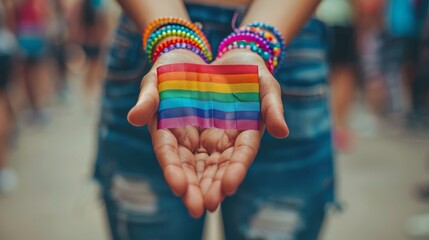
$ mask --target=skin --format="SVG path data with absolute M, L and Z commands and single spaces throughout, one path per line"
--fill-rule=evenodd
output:
M 212 64 L 235 64 L 239 61 L 243 64 L 255 64 L 259 65 L 260 79 L 261 111 L 263 122 L 260 131 L 253 130 L 239 131 L 216 129 L 202 129 L 191 126 L 183 128 L 169 129 L 156 129 L 156 112 L 158 108 L 159 98 L 157 87 L 156 67 L 168 63 L 186 62 L 204 64 L 200 57 L 185 50 L 176 50 L 169 54 L 162 55 L 142 81 L 142 89 L 137 105 L 129 112 L 128 121 L 137 126 L 149 124 L 154 150 L 165 176 L 167 182 L 175 194 L 182 197 L 184 203 L 193 217 L 200 217 L 206 209 L 215 211 L 226 195 L 232 195 L 243 180 L 247 171 L 256 155 L 265 125 L 267 129 L 273 136 L 281 138 L 288 136 L 288 129 L 284 119 L 279 84 L 269 72 L 259 55 L 243 50 L 234 50 L 229 53 L 225 54 L 223 58 L 217 60 Z M 246 61 L 240 60 L 243 56 Z
M 241 131 L 230 131 L 218 129 L 202 129 L 192 126 L 174 129 L 156 129 L 156 117 L 159 101 L 156 72 L 158 66 L 174 63 L 190 63 L 205 64 L 200 57 L 189 51 L 183 50 L 174 50 L 160 56 L 147 75 L 143 78 L 140 95 L 135 106 L 130 111 L 128 117 L 129 122 L 136 126 L 143 126 L 148 124 L 152 139 L 153 147 L 167 182 L 175 194 L 181 197 L 190 214 L 195 217 L 201 217 L 206 209 L 214 211 L 226 196 L 234 194 L 240 184 L 243 180 L 258 151 L 261 138 L 265 128 L 275 137 L 280 138 L 286 137 L 289 131 L 285 121 L 284 116 L 280 85 L 267 69 L 262 58 L 258 55 L 248 50 L 232 50 L 211 64 L 227 65 L 236 64 L 255 64 L 259 66 L 260 89 L 262 122 L 260 131 L 251 130 Z M 273 0 L 254 0 L 242 24 L 259 21 L 274 25 L 285 37 L 285 41 L 289 42 L 311 15 L 320 0 L 310 0 L 306 1 L 296 0 L 285 1 Z M 149 23 L 158 18 L 166 16 L 174 16 L 189 20 L 182 1 L 162 0 L 153 1 L 145 0 L 136 1 L 132 0 L 118 0 L 121 6 L 134 21 L 139 28 L 143 31 Z

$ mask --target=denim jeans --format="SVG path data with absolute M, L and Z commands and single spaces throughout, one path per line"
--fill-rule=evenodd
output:
M 260 150 L 243 183 L 234 196 L 226 198 L 222 205 L 222 210 L 226 239 L 317 239 L 324 217 L 327 204 L 333 201 L 334 189 L 333 157 L 330 128 L 331 128 L 328 106 L 328 97 L 325 31 L 323 24 L 313 18 L 288 46 L 285 60 L 279 68 L 276 77 L 282 86 L 285 117 L 290 129 L 290 136 L 282 140 L 276 139 L 267 134 L 263 136 Z M 150 136 L 146 127 L 138 128 L 131 126 L 127 121 L 127 112 L 135 104 L 139 91 L 140 81 L 150 68 L 141 47 L 141 35 L 128 18 L 122 17 L 109 55 L 107 78 L 105 82 L 99 132 L 99 147 L 95 170 L 95 176 L 101 185 L 112 236 L 114 240 L 133 239 L 201 239 L 204 219 L 191 219 L 179 197 L 174 197 L 165 181 L 153 151 Z M 231 32 L 231 19 L 237 10 L 196 5 L 187 5 L 189 15 L 193 21 L 202 23 L 205 34 L 215 50 L 223 38 Z

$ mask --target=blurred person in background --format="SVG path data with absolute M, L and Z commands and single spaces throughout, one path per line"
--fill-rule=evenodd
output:
M 19 0 L 14 3 L 14 31 L 18 40 L 20 55 L 19 68 L 18 72 L 21 76 L 23 80 L 26 95 L 30 105 L 30 114 L 28 120 L 33 123 L 38 124 L 44 124 L 49 120 L 50 114 L 48 109 L 52 87 L 48 77 L 48 71 L 46 63 L 48 43 L 46 29 L 47 31 L 48 17 L 49 13 L 48 9 L 47 0 Z
M 412 98 L 411 110 L 409 116 L 409 126 L 422 127 L 427 130 L 429 127 L 429 64 L 429 13 L 427 13 L 425 22 L 424 27 L 422 31 L 422 36 L 419 40 L 419 46 L 417 68 L 414 81 L 412 83 L 412 88 L 411 92 Z
M 194 219 L 190 216 L 201 217 L 207 209 L 213 212 L 222 201 L 222 212 L 226 239 L 317 239 L 323 224 L 328 205 L 334 201 L 334 176 L 327 76 L 326 35 L 324 24 L 318 20 L 310 18 L 320 0 L 292 0 L 288 1 L 262 0 L 247 1 L 215 0 L 184 1 L 176 0 L 118 0 L 127 16 L 122 16 L 109 57 L 107 78 L 104 83 L 103 102 L 99 127 L 99 144 L 97 160 L 95 166 L 95 176 L 100 183 L 112 239 L 201 239 L 204 222 L 203 218 Z M 222 39 L 232 32 L 231 23 L 236 15 L 245 11 L 246 15 L 241 14 L 236 24 L 246 24 L 256 21 L 265 22 L 279 28 L 287 42 L 286 59 L 281 64 L 274 78 L 268 71 L 262 58 L 249 50 L 234 50 L 217 60 L 213 64 L 257 64 L 259 68 L 262 103 L 262 115 L 272 136 L 267 133 L 248 131 L 241 132 L 216 129 L 197 130 L 193 127 L 156 130 L 154 116 L 157 110 L 158 98 L 156 71 L 157 66 L 170 63 L 204 63 L 199 57 L 190 51 L 174 50 L 164 54 L 151 66 L 142 50 L 142 34 L 150 22 L 161 17 L 174 16 L 200 23 L 215 52 Z M 188 144 L 194 144 L 195 136 L 201 146 L 192 151 Z M 288 131 L 284 121 L 285 116 L 290 130 L 290 136 L 285 139 L 276 139 L 285 137 Z M 129 121 L 136 126 L 149 125 L 139 128 L 131 126 L 127 119 L 127 112 Z M 228 152 L 234 153 L 233 157 L 228 157 Z
M 77 17 L 76 26 L 74 26 L 74 34 L 76 34 L 75 38 L 81 45 L 86 57 L 86 72 L 84 77 L 84 81 L 87 95 L 92 95 L 98 92 L 99 87 L 104 74 L 104 65 L 103 63 L 105 50 L 108 42 L 107 38 L 109 30 L 109 21 L 106 0 L 80 0 L 77 5 Z
M 327 24 L 329 28 L 328 31 L 330 38 L 329 56 L 330 68 L 330 82 L 332 93 L 332 108 L 334 123 L 334 145 L 339 151 L 348 150 L 352 147 L 352 134 L 348 122 L 348 118 L 349 112 L 354 100 L 356 88 L 357 55 L 356 42 L 356 32 L 354 24 L 354 15 L 353 0 L 323 0 L 317 11 L 317 16 Z
M 68 95 L 67 72 L 67 49 L 69 34 L 69 25 L 67 19 L 68 14 L 67 12 L 65 0 L 50 0 L 50 9 L 49 34 L 50 45 L 54 62 L 53 64 L 56 66 L 56 71 L 54 71 L 55 85 L 56 92 L 58 95 L 60 102 L 65 103 L 68 101 Z
M 411 101 L 414 97 L 412 93 L 413 86 L 416 81 L 420 51 L 422 46 L 423 30 L 425 19 L 426 19 L 429 0 L 389 0 L 386 9 L 386 14 L 385 21 L 387 38 L 386 38 L 384 52 L 385 58 L 385 73 L 388 93 L 387 96 L 389 104 L 387 109 L 404 117 L 407 112 L 410 112 L 409 117 L 413 116 L 412 112 L 413 106 L 410 107 L 410 102 L 412 106 L 415 101 Z M 416 84 L 419 85 L 419 80 Z
M 426 18 L 422 32 L 422 36 L 419 40 L 418 63 L 417 61 L 415 78 L 412 84 L 412 100 L 411 111 L 408 117 L 408 126 L 420 130 L 429 130 L 429 48 L 429 18 L 426 14 Z M 407 229 L 410 236 L 420 239 L 429 239 L 429 212 L 427 212 L 414 215 L 408 222 Z M 423 180 L 417 184 L 416 191 L 418 199 L 426 203 L 429 203 L 429 174 L 427 174 Z
M 11 75 L 13 67 L 13 59 L 16 52 L 16 40 L 9 28 L 7 23 L 10 16 L 6 14 L 10 11 L 6 11 L 7 5 L 5 0 L 0 0 L 0 194 L 5 193 L 15 188 L 17 180 L 14 172 L 8 165 L 8 158 L 13 121 L 13 114 L 8 95 L 8 86 L 11 79 Z
M 356 16 L 360 16 L 356 18 L 357 40 L 357 46 L 359 58 L 360 74 L 361 77 L 366 99 L 369 104 L 369 110 L 376 116 L 380 116 L 385 112 L 386 106 L 386 84 L 384 76 L 382 54 L 384 26 L 384 14 L 385 0 L 356 0 L 355 4 Z

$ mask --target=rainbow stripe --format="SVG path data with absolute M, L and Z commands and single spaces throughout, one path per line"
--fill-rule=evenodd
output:
M 191 125 L 203 128 L 218 128 L 225 129 L 246 130 L 250 129 L 259 130 L 260 126 L 260 109 L 259 86 L 258 67 L 255 65 L 203 65 L 184 63 L 179 64 L 172 64 L 161 66 L 157 68 L 158 80 L 158 88 L 160 96 L 160 103 L 158 111 L 158 129 L 167 128 L 177 128 Z

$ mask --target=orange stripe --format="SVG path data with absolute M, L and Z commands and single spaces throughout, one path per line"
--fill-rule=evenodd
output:
M 209 74 L 205 73 L 187 72 L 168 72 L 170 73 L 165 73 L 158 76 L 158 84 L 167 81 L 178 81 L 176 80 L 185 81 L 192 81 L 205 82 L 222 83 L 230 84 L 243 83 L 259 83 L 259 78 L 257 74 L 235 74 L 231 75 L 225 74 Z

